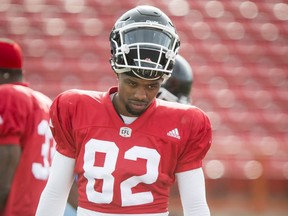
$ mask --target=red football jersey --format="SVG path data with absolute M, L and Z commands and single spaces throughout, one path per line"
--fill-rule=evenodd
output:
M 57 144 L 56 148 L 62 154 L 76 159 L 75 171 L 78 175 L 79 207 L 103 213 L 135 214 L 168 212 L 168 199 L 170 188 L 175 180 L 175 173 L 189 170 L 201 167 L 203 158 L 211 146 L 211 126 L 208 118 L 203 111 L 195 107 L 156 99 L 144 113 L 129 125 L 125 125 L 121 118 L 115 110 L 109 95 L 116 92 L 117 88 L 113 87 L 106 93 L 92 91 L 70 90 L 57 97 L 51 106 L 50 114 L 53 125 L 51 129 Z
M 0 213 L 1 216 L 34 216 L 36 211 L 41 193 L 45 186 L 48 178 L 51 159 L 51 155 L 55 153 L 55 143 L 49 125 L 49 108 L 52 102 L 50 99 L 41 93 L 33 90 L 23 84 L 6 84 L 0 85 L 0 145 L 7 144 L 18 144 L 21 148 L 21 156 L 13 180 L 4 211 Z

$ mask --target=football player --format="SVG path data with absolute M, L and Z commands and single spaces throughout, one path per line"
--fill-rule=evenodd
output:
M 168 16 L 159 9 L 151 6 L 144 5 L 135 7 L 122 15 L 116 22 L 110 35 L 111 53 L 111 64 L 118 80 L 118 87 L 112 87 L 106 92 L 75 90 L 66 91 L 56 97 L 50 109 L 51 123 L 51 129 L 57 144 L 55 153 L 48 182 L 41 196 L 36 215 L 40 216 L 49 215 L 62 215 L 75 172 L 78 177 L 78 189 L 79 193 L 77 215 L 108 216 L 168 216 L 169 190 L 177 178 L 183 207 L 184 215 L 211 215 L 206 201 L 204 177 L 202 167 L 202 161 L 210 147 L 212 137 L 210 120 L 202 110 L 194 106 L 161 100 L 156 97 L 163 82 L 171 75 L 180 44 L 176 30 Z
M 49 108 L 52 102 L 48 97 L 43 94 L 28 87 L 28 83 L 24 82 L 22 60 L 22 51 L 19 45 L 10 39 L 0 38 L 0 216 L 30 216 L 35 215 L 40 196 L 43 189 L 47 182 L 50 166 L 51 158 L 55 151 L 55 142 L 48 124 L 49 120 Z

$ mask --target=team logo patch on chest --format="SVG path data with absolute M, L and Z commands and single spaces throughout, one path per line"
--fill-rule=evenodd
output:
M 119 133 L 120 136 L 125 137 L 131 137 L 132 133 L 132 129 L 128 127 L 121 127 Z

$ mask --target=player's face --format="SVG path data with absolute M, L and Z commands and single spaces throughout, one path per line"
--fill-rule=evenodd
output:
M 151 80 L 145 80 L 127 75 L 124 73 L 118 75 L 118 89 L 119 87 L 118 93 L 115 97 L 114 104 L 119 113 L 123 115 L 130 116 L 138 116 L 142 114 L 149 106 L 155 98 L 159 90 L 162 83 L 162 79 L 150 81 Z

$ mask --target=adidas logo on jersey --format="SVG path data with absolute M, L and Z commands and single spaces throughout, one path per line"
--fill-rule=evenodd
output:
M 176 128 L 172 130 L 167 133 L 168 136 L 173 137 L 179 139 L 180 139 L 180 136 L 177 128 Z

